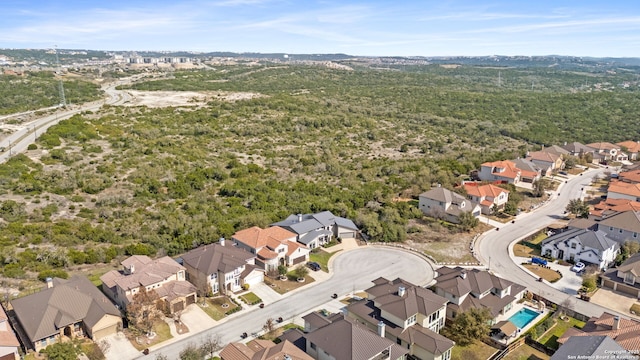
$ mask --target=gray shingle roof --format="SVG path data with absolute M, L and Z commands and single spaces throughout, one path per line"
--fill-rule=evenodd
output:
M 112 315 L 120 317 L 120 313 L 105 295 L 84 276 L 75 276 L 68 280 L 55 279 L 53 288 L 48 288 L 28 296 L 16 299 L 11 302 L 17 318 L 32 342 L 58 333 L 60 328 L 82 320 L 88 327 L 92 327 L 106 315 Z
M 617 358 L 613 355 L 617 353 L 621 355 L 620 351 L 626 353 L 625 349 L 623 348 L 608 336 L 573 336 L 566 341 L 554 354 L 550 360 L 564 360 L 572 358 L 576 359 L 585 358 L 598 358 L 599 355 L 601 359 Z
M 464 197 L 450 190 L 441 187 L 437 187 L 430 190 L 419 195 L 419 196 L 431 199 L 442 202 L 458 204 L 464 201 L 465 199 Z
M 246 264 L 251 259 L 256 256 L 243 249 L 231 245 L 227 243 L 224 247 L 218 243 L 201 246 L 201 247 L 192 250 L 182 256 L 183 262 L 196 269 L 203 274 L 208 275 L 219 272 L 228 273 Z
M 557 244 L 575 239 L 585 247 L 591 248 L 599 251 L 600 253 L 605 250 L 611 248 L 617 248 L 620 246 L 616 241 L 609 239 L 603 231 L 594 231 L 587 229 L 583 229 L 575 228 L 577 229 L 572 229 L 553 235 L 543 241 L 542 246 L 552 245 L 557 246 Z
M 632 232 L 640 233 L 640 212 L 630 211 L 626 211 L 608 217 L 600 221 L 598 227 L 603 226 L 607 226 L 625 230 Z
M 328 210 L 313 214 L 308 214 L 290 215 L 285 220 L 271 224 L 271 226 L 280 226 L 292 231 L 299 235 L 307 233 L 314 230 L 330 226 L 336 225 L 354 230 L 358 230 L 358 228 L 351 220 L 341 217 L 336 216 Z

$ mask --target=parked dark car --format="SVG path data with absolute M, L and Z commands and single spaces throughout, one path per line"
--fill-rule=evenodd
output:
M 321 270 L 321 265 L 316 262 L 308 262 L 307 265 L 310 269 L 314 271 L 318 271 Z

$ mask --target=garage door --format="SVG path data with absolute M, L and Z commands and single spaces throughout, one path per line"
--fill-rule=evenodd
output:
M 264 278 L 264 274 L 261 272 L 257 271 L 247 276 L 243 281 L 250 286 L 250 287 L 258 284 L 263 282 Z
M 94 341 L 100 340 L 109 335 L 115 334 L 117 331 L 117 325 L 113 325 L 99 330 L 95 330 L 92 335 Z
M 613 289 L 614 285 L 614 282 L 610 280 L 604 280 L 603 283 L 603 287 L 605 288 L 609 288 Z
M 633 287 L 625 286 L 627 285 L 618 284 L 617 289 L 617 291 L 637 297 L 638 295 L 638 289 Z
M 191 304 L 195 303 L 195 295 L 191 295 L 186 298 L 186 302 L 187 306 Z
M 354 232 L 341 232 L 337 235 L 342 239 L 354 238 L 356 237 L 356 233 Z
M 306 257 L 304 256 L 300 256 L 300 257 L 293 259 L 293 260 L 292 264 L 295 265 L 295 264 L 299 264 L 305 261 Z

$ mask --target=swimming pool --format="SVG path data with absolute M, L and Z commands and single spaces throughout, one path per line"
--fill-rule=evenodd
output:
M 527 325 L 539 315 L 539 313 L 535 311 L 525 308 L 523 308 L 509 318 L 508 320 L 518 327 L 520 329 L 524 328 Z

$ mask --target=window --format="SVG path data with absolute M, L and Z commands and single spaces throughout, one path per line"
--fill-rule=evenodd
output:
M 414 315 L 408 318 L 407 321 L 407 325 L 411 325 L 415 323 L 416 323 L 417 319 L 417 314 L 414 314 Z
M 396 342 L 398 345 L 401 345 L 402 341 L 399 337 L 398 339 L 397 337 Z
M 637 232 L 634 232 L 633 234 L 633 238 L 637 238 L 638 236 Z
M 620 234 L 623 233 L 623 229 L 619 229 L 619 232 Z
M 571 249 L 576 249 L 576 243 L 571 243 Z
M 613 231 L 613 227 L 609 227 L 609 230 L 612 231 Z
M 451 356 L 451 349 L 449 349 L 443 354 L 442 359 L 443 360 L 450 360 Z
M 625 274 L 624 282 L 628 284 L 629 284 L 633 285 L 635 281 L 635 276 L 630 272 L 629 272 Z
M 316 344 L 312 343 L 310 345 L 313 350 L 316 350 Z

